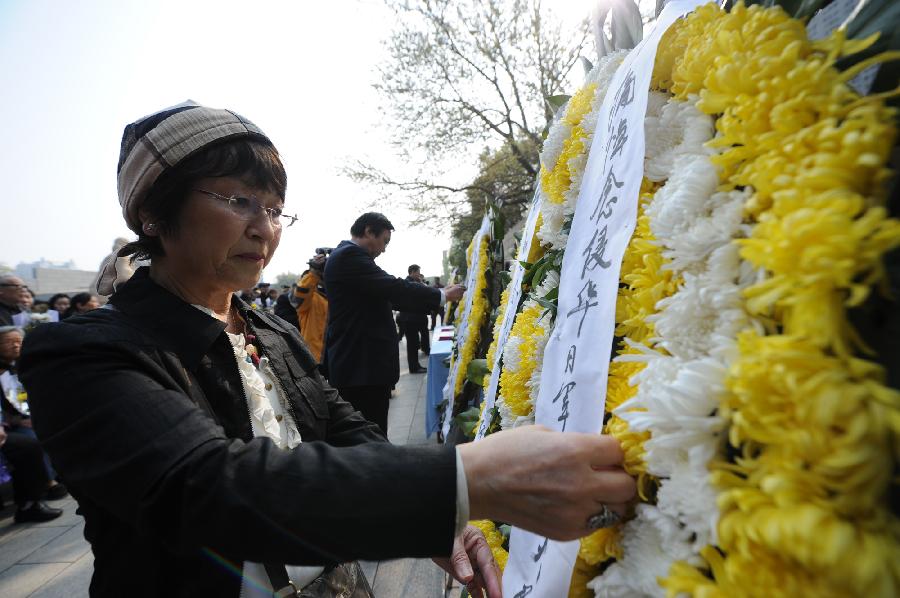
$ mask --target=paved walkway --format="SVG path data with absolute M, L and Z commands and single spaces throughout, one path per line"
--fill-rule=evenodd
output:
M 76 503 L 69 497 L 50 504 L 65 509 L 64 515 L 56 520 L 41 524 L 14 524 L 12 517 L 15 508 L 9 506 L 0 512 L 0 595 L 4 598 L 78 598 L 87 597 L 94 558 L 83 536 L 83 519 L 75 513 Z M 390 561 L 361 563 L 378 598 L 445 598 L 445 574 L 429 560 L 402 559 Z M 425 391 L 426 375 L 411 375 L 406 371 L 405 346 L 400 344 L 401 377 L 391 401 L 389 416 L 389 439 L 396 444 L 434 443 L 435 439 L 425 437 Z M 452 596 L 460 595 L 457 588 Z

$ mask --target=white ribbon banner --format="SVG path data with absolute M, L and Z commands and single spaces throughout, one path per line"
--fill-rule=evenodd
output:
M 466 287 L 464 308 L 460 316 L 456 335 L 455 346 L 457 353 L 457 358 L 453 362 L 448 376 L 448 380 L 443 390 L 443 398 L 447 400 L 442 427 L 442 433 L 445 440 L 449 432 L 454 402 L 454 391 L 460 371 L 460 363 L 458 351 L 462 346 L 468 333 L 469 318 L 474 298 L 475 288 L 479 271 L 482 267 L 480 246 L 485 236 L 490 234 L 491 226 L 489 214 L 484 215 L 480 228 L 473 239 L 471 264 L 466 277 Z
M 521 298 L 523 281 L 525 269 L 520 262 L 528 257 L 542 203 L 543 196 L 538 182 L 538 188 L 533 199 L 522 235 L 517 257 L 513 265 L 508 297 L 502 323 L 498 335 L 494 359 L 492 364 L 489 385 L 484 398 L 485 404 L 474 440 L 477 441 L 483 438 L 489 426 L 499 384 L 501 357 L 515 319 L 516 309 Z
M 674 0 L 666 5 L 653 30 L 625 59 L 612 79 L 602 105 L 562 265 L 558 307 L 555 325 L 544 354 L 541 386 L 536 403 L 536 422 L 562 432 L 599 433 L 602 429 L 609 360 L 612 346 L 620 268 L 624 253 L 636 224 L 638 199 L 644 164 L 644 121 L 651 75 L 660 38 L 673 22 L 709 0 Z M 514 527 L 510 539 L 510 556 L 503 578 L 503 595 L 513 598 L 556 598 L 567 595 L 573 568 L 579 548 L 579 542 L 557 542 Z

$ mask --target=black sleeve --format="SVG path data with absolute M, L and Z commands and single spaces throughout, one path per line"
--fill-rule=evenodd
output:
M 324 442 L 305 442 L 291 451 L 280 450 L 265 438 L 248 442 L 226 438 L 223 431 L 180 390 L 167 382 L 167 375 L 154 360 L 129 346 L 92 342 L 69 324 L 43 326 L 29 336 L 21 361 L 21 375 L 28 391 L 36 431 L 55 465 L 77 497 L 91 501 L 127 525 L 179 552 L 206 546 L 231 559 L 309 564 L 351 560 L 446 555 L 451 550 L 455 513 L 455 454 L 448 446 L 397 447 L 381 441 L 352 446 L 331 446 Z M 335 444 L 349 443 L 360 436 L 359 422 L 336 412 Z M 333 402 L 338 410 L 348 408 L 341 402 Z
M 415 282 L 392 276 L 377 266 L 371 258 L 359 252 L 353 252 L 341 256 L 340 264 L 331 264 L 326 266 L 326 287 L 336 281 L 346 288 L 364 295 L 386 299 L 391 302 L 395 310 L 422 313 L 428 313 L 433 309 L 438 309 L 440 305 L 441 292 L 437 289 Z
M 274 314 L 298 328 L 300 326 L 296 310 L 290 302 L 286 294 L 282 294 L 277 298 L 274 310 Z

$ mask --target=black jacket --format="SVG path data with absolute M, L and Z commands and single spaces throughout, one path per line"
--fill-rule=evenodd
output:
M 287 292 L 284 292 L 277 298 L 274 309 L 274 314 L 283 319 L 294 326 L 299 330 L 300 329 L 300 325 L 296 309 L 291 303 Z
M 275 317 L 235 301 L 281 382 L 304 442 L 291 451 L 278 449 L 269 439 L 253 439 L 237 366 L 222 324 L 153 283 L 143 268 L 111 298 L 112 309 L 103 309 L 35 329 L 25 341 L 19 371 L 29 394 L 35 430 L 85 516 L 85 535 L 95 554 L 91 596 L 238 596 L 242 561 L 323 564 L 339 561 L 448 554 L 452 543 L 455 509 L 455 457 L 452 449 L 441 447 L 395 447 L 323 381 L 295 329 Z
M 330 254 L 325 267 L 325 278 L 329 301 L 329 310 L 325 356 L 331 384 L 338 386 L 393 385 L 399 380 L 399 354 L 397 346 L 397 333 L 393 318 L 392 309 L 426 314 L 439 308 L 441 295 L 440 290 L 392 276 L 377 266 L 371 256 L 362 248 L 349 241 L 344 241 Z
M 427 326 L 428 322 L 428 315 L 420 311 L 405 311 L 401 310 L 397 315 L 396 320 L 399 323 L 410 324 L 414 329 Z M 424 286 L 428 286 L 418 280 L 408 276 L 406 280 L 414 284 L 418 284 Z
M 14 324 L 12 316 L 16 314 L 20 313 L 21 309 L 16 306 L 11 307 L 4 304 L 0 303 L 0 326 L 10 326 Z

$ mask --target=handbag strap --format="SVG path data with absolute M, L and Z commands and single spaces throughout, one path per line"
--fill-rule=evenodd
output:
M 269 578 L 271 587 L 273 588 L 273 596 L 276 598 L 286 598 L 299 596 L 298 590 L 288 576 L 286 568 L 283 564 L 263 563 L 264 567 Z

